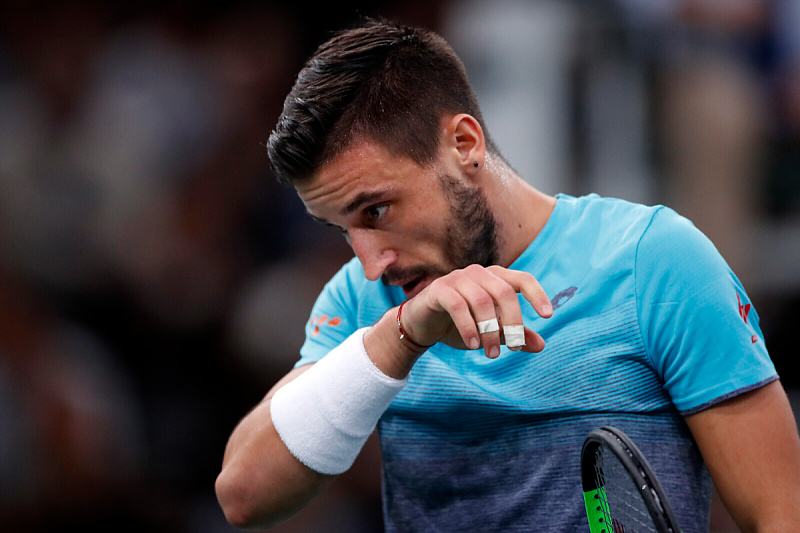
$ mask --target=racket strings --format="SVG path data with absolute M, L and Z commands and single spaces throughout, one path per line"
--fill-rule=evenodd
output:
M 597 513 L 603 516 L 598 520 L 607 528 L 609 523 L 613 529 L 601 529 L 601 532 L 614 531 L 616 532 L 611 515 L 610 516 L 608 501 L 606 494 L 604 476 L 603 471 L 598 460 L 596 461 L 594 466 L 596 486 L 599 487 L 594 496 Z M 600 456 L 600 450 L 598 449 L 597 455 Z
M 649 512 L 640 492 L 641 488 L 637 486 L 629 475 L 624 466 L 612 452 L 605 452 L 601 445 L 596 452 L 595 468 L 597 487 L 604 487 L 604 491 L 597 491 L 604 496 L 600 498 L 606 523 L 611 524 L 610 533 L 638 533 L 657 532 L 653 523 Z
M 641 490 L 647 490 L 652 497 L 659 510 L 662 515 L 666 514 L 665 510 L 660 497 L 658 493 L 655 489 L 650 477 L 632 451 L 617 437 L 617 440 L 623 447 L 626 453 L 636 466 L 636 468 L 639 474 L 645 481 L 645 485 Z

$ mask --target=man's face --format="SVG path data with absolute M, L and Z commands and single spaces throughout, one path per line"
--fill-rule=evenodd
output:
M 411 298 L 438 277 L 471 264 L 491 265 L 497 262 L 497 224 L 482 191 L 440 160 L 434 168 L 422 167 L 407 158 L 393 156 L 379 144 L 363 142 L 354 145 L 334 160 L 325 164 L 313 179 L 296 187 L 300 197 L 313 217 L 342 231 L 362 264 L 367 278 L 402 287 L 407 297 Z

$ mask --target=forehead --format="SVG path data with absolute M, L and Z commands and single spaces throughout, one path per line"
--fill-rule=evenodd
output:
M 333 213 L 341 213 L 360 198 L 379 196 L 383 192 L 410 186 L 415 177 L 425 170 L 408 158 L 391 154 L 388 149 L 377 143 L 364 141 L 355 143 L 332 160 L 324 163 L 310 180 L 297 184 L 296 189 L 301 199 L 311 214 L 329 220 Z

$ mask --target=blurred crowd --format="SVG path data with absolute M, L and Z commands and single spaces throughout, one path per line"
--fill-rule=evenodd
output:
M 212 492 L 227 437 L 235 424 L 295 362 L 312 303 L 325 281 L 352 254 L 336 233 L 310 222 L 293 190 L 272 180 L 264 146 L 301 62 L 329 33 L 366 15 L 384 15 L 442 31 L 464 58 L 494 135 L 511 162 L 545 192 L 596 193 L 673 206 L 707 232 L 743 278 L 761 314 L 766 340 L 786 385 L 800 387 L 789 367 L 789 336 L 800 301 L 800 271 L 769 275 L 772 263 L 797 265 L 800 256 L 800 2 L 789 0 L 609 0 L 602 2 L 479 0 L 307 4 L 303 2 L 139 2 L 134 5 L 97 0 L 0 1 L 0 531 L 27 533 L 74 527 L 84 531 L 229 532 Z M 276 531 L 380 532 L 379 453 L 372 440 L 354 468 L 304 514 Z

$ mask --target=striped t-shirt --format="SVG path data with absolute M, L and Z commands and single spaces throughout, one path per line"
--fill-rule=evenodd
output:
M 661 480 L 684 531 L 707 531 L 712 481 L 682 416 L 777 379 L 759 327 L 758 317 L 741 285 L 711 243 L 688 221 L 665 207 L 649 207 L 594 195 L 578 198 L 559 194 L 554 212 L 540 234 L 510 268 L 532 273 L 550 297 L 554 308 L 553 317 L 542 320 L 520 295 L 525 323 L 542 335 L 548 345 L 539 355 L 505 350 L 493 361 L 478 351 L 461 351 L 439 344 L 428 350 L 415 365 L 406 388 L 398 395 L 378 424 L 383 458 L 383 498 L 386 531 L 527 531 L 570 532 L 587 530 L 578 462 L 584 436 L 593 428 L 612 424 L 627 433 L 643 452 Z M 298 366 L 316 362 L 359 327 L 369 326 L 405 298 L 400 288 L 366 280 L 360 263 L 354 258 L 327 284 L 314 307 Z

